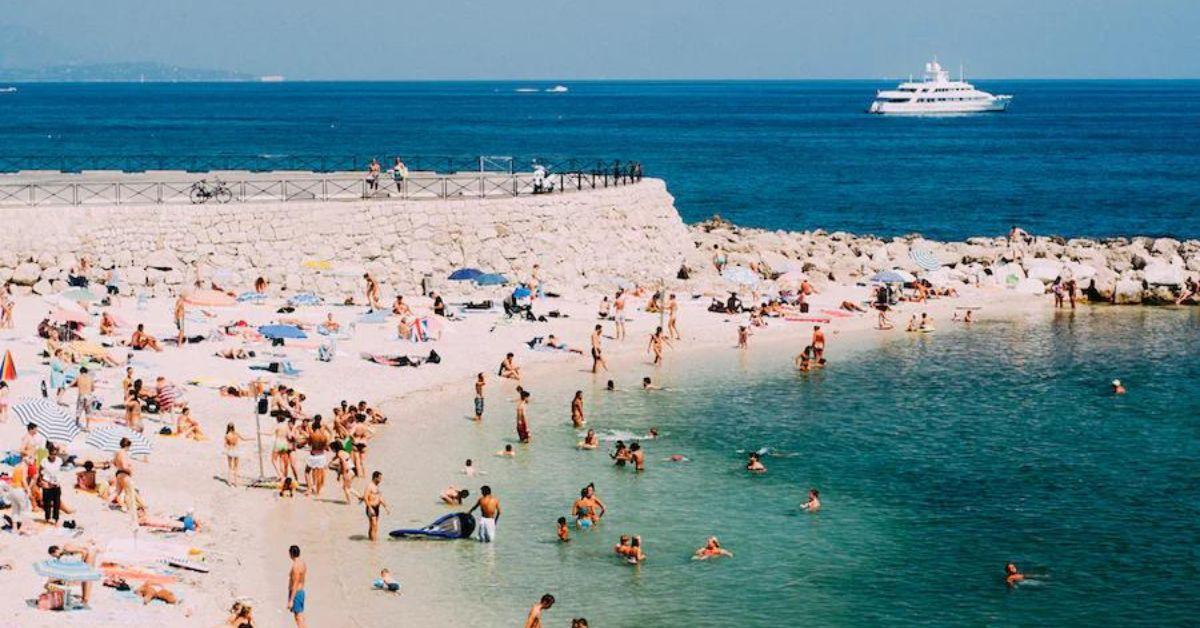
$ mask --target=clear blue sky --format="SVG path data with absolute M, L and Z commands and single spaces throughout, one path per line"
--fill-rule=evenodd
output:
M 294 79 L 578 78 L 893 78 L 915 72 L 935 52 L 949 68 L 964 62 L 970 75 L 992 77 L 1200 77 L 1200 0 L 539 0 L 394 0 L 386 3 L 343 0 L 0 0 L 0 65 L 30 67 L 64 62 L 87 63 L 149 61 L 188 67 L 234 70 L 254 74 L 282 74 Z

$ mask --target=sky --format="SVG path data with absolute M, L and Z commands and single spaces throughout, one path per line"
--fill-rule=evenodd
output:
M 178 66 L 322 80 L 484 79 L 891 78 L 916 73 L 934 53 L 950 69 L 965 64 L 969 75 L 993 78 L 1200 78 L 1200 0 L 599 0 L 394 0 L 390 2 L 347 0 L 0 0 L 0 66 L 28 68 L 67 63 L 155 62 Z

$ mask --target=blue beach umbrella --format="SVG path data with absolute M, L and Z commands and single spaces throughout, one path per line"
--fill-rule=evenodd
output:
M 476 268 L 461 268 L 454 271 L 449 275 L 448 279 L 454 281 L 466 281 L 475 280 L 486 273 Z
M 869 280 L 871 281 L 881 283 L 905 283 L 911 280 L 906 275 L 894 270 L 885 270 L 877 273 Z
M 512 295 L 514 299 L 526 298 L 532 295 L 531 291 L 527 288 L 522 286 L 515 289 Z
M 487 273 L 479 276 L 474 279 L 475 283 L 481 286 L 503 285 L 508 283 L 508 279 L 502 275 L 494 273 Z
M 310 293 L 300 293 L 291 297 L 288 302 L 294 306 L 307 306 L 318 305 L 322 303 L 322 299 L 317 295 Z
M 64 410 L 62 406 L 46 398 L 24 399 L 12 406 L 12 411 L 25 426 L 32 423 L 37 425 L 37 431 L 48 441 L 60 444 L 71 443 L 80 432 L 77 421 Z
M 40 576 L 45 578 L 67 582 L 99 581 L 103 578 L 103 574 L 83 561 L 74 559 L 61 559 L 54 558 L 38 562 L 33 564 L 35 572 Z
M 297 327 L 292 325 L 266 325 L 258 328 L 258 332 L 265 337 L 273 339 L 304 339 L 308 337 L 305 332 Z

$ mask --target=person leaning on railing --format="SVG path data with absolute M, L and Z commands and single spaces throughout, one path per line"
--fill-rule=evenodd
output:
M 400 157 L 396 157 L 395 162 L 391 170 L 392 176 L 398 193 L 403 194 L 403 184 L 409 174 L 408 168 L 401 159 Z

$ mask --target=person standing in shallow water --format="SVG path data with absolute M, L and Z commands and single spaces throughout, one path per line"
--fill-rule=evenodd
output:
M 603 367 L 605 371 L 609 371 L 607 365 L 603 357 L 601 344 L 602 330 L 602 326 L 597 323 L 591 336 L 591 356 L 593 361 L 592 372 L 594 374 L 598 373 L 599 367 Z
M 481 422 L 484 410 L 484 390 L 486 383 L 484 375 L 481 371 L 477 376 L 474 387 L 475 389 L 474 408 L 475 414 L 473 419 Z
M 490 486 L 485 485 L 480 488 L 481 495 L 474 506 L 467 513 L 472 514 L 477 508 L 480 512 L 477 529 L 477 537 L 480 542 L 489 543 L 493 542 L 496 534 L 496 529 L 501 510 L 499 501 L 492 493 Z
M 582 391 L 576 391 L 571 404 L 571 417 L 572 423 L 575 428 L 581 428 L 586 422 L 583 411 L 583 400 Z
M 550 609 L 555 604 L 555 599 L 553 595 L 547 593 L 542 596 L 539 602 L 534 605 L 529 612 L 524 624 L 524 628 L 543 628 L 542 617 L 543 612 Z
M 520 443 L 530 443 L 530 436 L 527 423 L 526 412 L 530 395 L 528 391 L 522 390 L 516 406 L 516 429 Z

